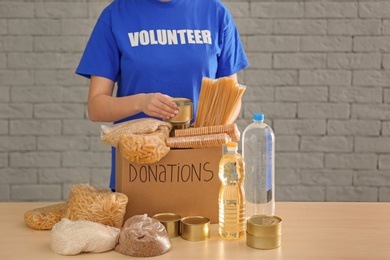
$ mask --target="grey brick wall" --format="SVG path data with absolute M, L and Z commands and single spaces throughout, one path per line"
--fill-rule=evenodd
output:
M 238 124 L 241 131 L 250 123 L 254 112 L 263 112 L 276 133 L 276 195 L 278 201 L 390 201 L 390 1 L 386 0 L 224 0 L 235 17 L 251 66 L 239 74 L 240 83 L 248 86 Z M 100 140 L 100 123 L 93 123 L 88 120 L 86 112 L 88 81 L 73 74 L 98 15 L 110 0 L 0 0 L 0 201 L 53 201 L 66 199 L 73 183 L 88 183 L 106 188 L 109 180 L 110 148 Z

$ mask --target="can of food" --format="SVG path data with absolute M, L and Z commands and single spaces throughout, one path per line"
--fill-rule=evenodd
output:
M 168 120 L 163 120 L 169 122 L 170 122 L 172 126 L 172 128 L 170 132 L 170 136 L 174 136 L 174 131 L 180 129 L 186 129 L 190 127 L 190 121 L 192 120 L 193 116 L 193 103 L 190 99 L 184 98 L 173 98 L 173 101 L 177 104 L 179 113 L 175 116 L 171 118 Z
M 175 124 L 186 124 L 190 122 L 192 120 L 193 116 L 193 103 L 190 99 L 184 98 L 174 98 L 173 101 L 177 104 L 179 113 L 168 121 L 172 123 Z
M 281 243 L 281 227 L 282 219 L 277 216 L 259 215 L 255 215 L 247 218 L 246 233 L 246 241 L 247 245 L 253 248 L 260 249 L 272 249 L 280 247 Z
M 153 215 L 153 219 L 154 218 L 160 221 L 164 226 L 165 227 L 169 238 L 174 238 L 180 236 L 180 224 L 181 216 L 177 214 L 173 213 L 161 213 Z
M 210 219 L 206 217 L 200 216 L 187 216 L 189 217 L 182 218 L 181 221 L 181 237 L 186 240 L 191 241 L 200 241 L 208 239 L 210 236 Z

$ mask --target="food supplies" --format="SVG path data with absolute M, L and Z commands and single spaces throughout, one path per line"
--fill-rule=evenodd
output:
M 230 141 L 239 141 L 240 134 L 236 125 L 232 123 L 239 108 L 242 96 L 246 90 L 246 86 L 239 84 L 234 80 L 228 77 L 224 77 L 216 79 L 204 77 L 202 81 L 196 117 L 193 127 L 190 126 L 193 112 L 193 104 L 192 100 L 185 98 L 175 98 L 171 99 L 177 104 L 180 113 L 171 119 L 159 120 L 152 118 L 146 118 L 136 119 L 120 123 L 113 126 L 102 126 L 101 140 L 119 149 L 123 157 L 132 163 L 139 164 L 152 164 L 158 162 L 169 152 L 170 148 L 195 148 L 220 147 L 226 144 Z M 161 135 L 161 130 L 164 135 L 167 131 L 169 136 Z
M 146 214 L 142 215 L 136 215 L 130 218 L 126 221 L 120 234 L 119 241 L 115 248 L 115 251 L 122 254 L 139 257 L 148 257 L 161 255 L 167 252 L 171 249 L 171 242 L 164 226 L 158 219 L 150 218 Z
M 231 140 L 229 136 L 225 133 L 221 133 L 219 134 L 212 134 L 195 136 L 175 137 L 171 137 L 167 139 L 167 145 L 171 148 L 195 148 L 216 147 L 221 146 L 227 143 Z
M 126 135 L 143 134 L 149 134 L 155 132 L 163 126 L 167 127 L 170 131 L 172 127 L 171 123 L 151 118 L 142 118 L 140 119 L 136 119 L 109 126 L 102 125 L 101 139 L 106 143 L 112 146 L 117 147 L 121 138 Z
M 122 226 L 128 200 L 127 195 L 117 192 L 113 192 L 108 189 L 100 189 L 88 184 L 76 184 L 72 186 L 68 201 L 30 210 L 24 213 L 24 220 L 27 226 L 33 229 L 42 230 L 50 230 L 58 222 L 63 218 L 67 218 L 71 220 L 88 220 L 99 223 L 119 228 Z
M 246 86 L 238 84 L 236 81 L 228 77 L 223 77 L 216 79 L 212 79 L 204 77 L 202 81 L 197 110 L 196 119 L 194 123 L 195 127 L 222 125 L 231 123 L 232 119 L 240 105 L 241 99 L 246 89 Z
M 161 128 L 153 133 L 149 134 L 131 134 L 122 136 L 119 142 L 119 149 L 121 153 L 125 158 L 131 162 L 139 164 L 149 164 L 154 163 L 160 160 L 169 152 L 170 148 L 166 145 L 165 141 L 169 135 L 169 129 L 165 126 L 161 126 Z
M 49 230 L 59 221 L 60 221 L 62 215 L 66 207 L 66 203 L 59 203 L 57 204 L 51 205 L 44 207 L 33 209 L 26 212 L 25 211 L 24 218 L 25 222 L 30 228 L 40 230 Z
M 124 194 L 117 192 L 113 192 L 108 189 L 99 189 L 88 184 L 76 184 L 72 186 L 67 202 L 66 208 L 62 216 L 63 218 L 67 218 L 71 220 L 87 220 L 118 228 L 122 227 L 128 201 L 128 197 Z
M 166 125 L 171 123 L 149 118 L 131 120 L 111 127 L 102 126 L 102 140 L 108 144 L 112 145 L 118 148 L 124 158 L 126 158 L 129 162 L 137 164 L 152 164 L 159 161 L 168 154 L 171 148 L 195 148 L 218 147 L 224 145 L 233 140 L 238 141 L 240 138 L 240 133 L 235 123 L 223 125 L 206 126 L 193 128 L 179 129 L 172 130 L 172 125 Z
M 99 253 L 109 251 L 113 249 L 117 243 L 119 237 L 120 229 L 85 220 L 72 221 L 66 218 L 61 218 L 63 219 L 54 225 L 51 231 L 50 247 L 55 253 L 63 255 L 76 255 L 85 252 Z

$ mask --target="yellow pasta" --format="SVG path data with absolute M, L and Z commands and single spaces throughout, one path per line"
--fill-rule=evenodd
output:
M 176 129 L 174 132 L 174 136 L 177 137 L 195 136 L 212 134 L 225 133 L 229 135 L 233 142 L 234 141 L 239 141 L 240 139 L 240 133 L 236 124 L 232 123 L 233 124 L 219 125 L 211 126 L 197 127 L 193 127 L 185 129 Z
M 169 152 L 170 148 L 166 146 L 165 141 L 169 135 L 169 131 L 160 130 L 150 134 L 128 135 L 124 135 L 119 142 L 118 148 L 122 155 L 124 157 L 128 160 L 133 163 L 142 164 L 149 164 L 154 163 L 160 160 Z
M 221 146 L 228 143 L 231 139 L 228 134 L 224 133 L 220 133 L 218 134 L 212 134 L 195 136 L 175 137 L 171 137 L 167 139 L 167 145 L 171 148 L 195 148 L 216 147 Z
M 25 223 L 31 228 L 39 230 L 50 230 L 57 222 L 61 220 L 61 217 L 66 207 L 66 203 L 64 202 L 65 203 L 60 203 L 39 208 L 30 210 L 25 213 L 24 216 Z
M 197 110 L 196 119 L 194 123 L 194 127 L 222 125 L 228 124 L 237 108 L 244 92 L 246 87 L 239 84 L 232 79 L 227 77 L 224 77 L 214 80 L 207 78 L 202 78 L 202 83 Z
M 128 201 L 128 197 L 124 194 L 112 191 L 108 189 L 99 189 L 88 184 L 74 184 L 72 188 L 64 210 L 61 217 L 70 219 L 71 220 L 87 220 L 118 228 L 122 227 Z

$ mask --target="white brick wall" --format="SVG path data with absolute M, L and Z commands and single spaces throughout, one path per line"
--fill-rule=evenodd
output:
M 276 195 L 278 201 L 390 201 L 390 1 L 386 0 L 304 0 L 223 0 L 235 17 L 251 66 L 239 74 L 240 83 L 248 86 L 238 124 L 241 131 L 250 123 L 253 113 L 264 112 L 268 123 L 273 126 L 276 136 Z M 67 198 L 71 184 L 88 182 L 101 187 L 108 187 L 111 149 L 99 140 L 100 124 L 90 122 L 87 117 L 86 104 L 88 81 L 73 74 L 97 17 L 110 0 L 0 0 L 0 201 L 54 201 Z

